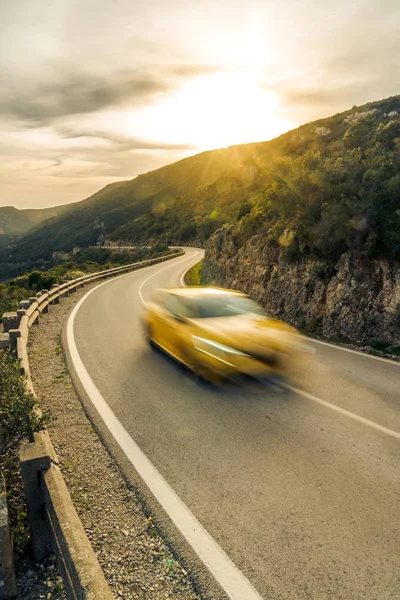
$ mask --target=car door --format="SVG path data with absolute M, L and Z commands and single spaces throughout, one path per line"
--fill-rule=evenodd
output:
M 179 335 L 180 329 L 182 326 L 182 307 L 180 303 L 178 295 L 172 294 L 166 294 L 163 305 L 158 312 L 157 317 L 158 321 L 157 325 L 158 335 L 158 343 L 167 351 L 177 357 L 179 353 L 178 350 L 180 336 Z

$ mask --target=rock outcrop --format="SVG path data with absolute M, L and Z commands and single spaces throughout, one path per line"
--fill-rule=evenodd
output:
M 235 238 L 228 229 L 217 232 L 207 243 L 202 277 L 207 281 L 233 289 L 240 289 L 261 303 L 271 314 L 288 322 L 304 331 L 327 338 L 341 340 L 396 352 L 400 352 L 400 265 L 390 265 L 385 260 L 367 261 L 350 252 L 343 254 L 335 265 L 313 259 L 302 259 L 297 262 L 288 262 L 280 248 L 272 248 L 268 246 L 264 237 L 259 235 L 253 237 L 240 247 L 236 247 Z

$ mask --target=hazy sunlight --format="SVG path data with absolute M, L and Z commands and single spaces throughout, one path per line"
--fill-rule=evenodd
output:
M 293 127 L 292 123 L 280 116 L 278 98 L 273 94 L 263 90 L 259 86 L 257 74 L 253 70 L 247 69 L 219 72 L 194 79 L 188 82 L 162 103 L 147 107 L 140 112 L 130 116 L 128 123 L 124 122 L 126 134 L 136 137 L 142 137 L 172 144 L 188 143 L 203 149 L 217 148 L 235 144 L 267 140 Z

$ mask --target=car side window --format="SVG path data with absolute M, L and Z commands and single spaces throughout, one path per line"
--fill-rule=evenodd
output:
M 178 297 L 172 294 L 168 294 L 165 303 L 165 308 L 172 314 L 176 316 L 183 316 L 182 307 L 179 301 Z
M 192 319 L 197 317 L 198 316 L 195 304 L 191 298 L 185 297 L 186 298 L 181 298 L 179 299 L 181 307 L 181 315 L 187 318 Z

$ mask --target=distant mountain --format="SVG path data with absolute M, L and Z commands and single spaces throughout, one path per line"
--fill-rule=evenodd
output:
M 52 217 L 54 217 L 62 213 L 65 209 L 69 207 L 67 204 L 62 206 L 53 207 L 42 209 L 26 209 L 20 210 L 10 206 L 0 207 L 0 236 L 4 235 L 9 236 L 26 234 L 30 230 L 44 221 Z
M 51 261 L 53 253 L 101 243 L 106 239 L 119 240 L 132 244 L 157 240 L 180 244 L 188 243 L 205 244 L 214 231 L 224 225 L 230 225 L 241 244 L 257 233 L 266 234 L 269 244 L 281 246 L 294 261 L 299 255 L 312 254 L 318 256 L 333 258 L 356 244 L 374 257 L 382 256 L 394 260 L 400 260 L 400 95 L 388 99 L 353 108 L 343 113 L 302 126 L 269 142 L 241 145 L 199 154 L 128 181 L 109 185 L 92 196 L 33 229 L 10 250 L 0 252 L 0 276 L 4 276 L 11 264 L 30 267 L 38 261 Z

